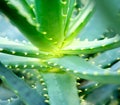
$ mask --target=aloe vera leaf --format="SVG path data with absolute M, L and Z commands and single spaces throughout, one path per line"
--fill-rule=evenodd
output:
M 74 40 L 72 44 L 71 42 L 71 44 L 67 46 L 62 49 L 62 53 L 67 54 L 89 54 L 99 52 L 104 51 L 115 48 L 120 46 L 120 36 L 118 35 L 112 38 L 101 40 L 88 41 L 84 41 Z
M 80 31 L 86 24 L 91 17 L 92 13 L 93 14 L 95 3 L 94 5 L 94 0 L 89 0 L 84 8 L 75 19 L 73 23 L 70 25 L 69 30 L 67 34 L 69 34 L 66 36 L 69 36 L 65 39 L 64 44 L 64 46 L 68 44 L 70 43 L 68 42 L 71 42 L 76 36 L 76 34 L 77 36 Z
M 19 13 L 17 9 L 13 7 L 12 8 L 9 4 L 8 5 L 6 1 L 2 0 L 0 2 L 0 10 L 10 19 L 12 23 L 14 23 L 17 27 L 24 35 L 25 36 L 29 39 L 32 43 L 33 44 L 38 48 L 44 51 L 48 51 L 49 52 L 51 48 L 51 51 L 58 49 L 50 42 L 53 42 L 49 39 L 46 39 L 43 33 L 38 32 L 37 29 L 37 24 L 35 25 L 33 25 L 27 21 L 29 20 L 25 19 L 27 18 L 25 17 L 20 14 Z
M 11 100 L 13 101 L 8 104 L 9 105 L 26 105 L 24 104 L 23 103 L 23 102 L 19 100 L 19 98 L 15 100 Z
M 0 88 L 0 105 L 22 105 L 20 104 L 24 105 L 22 102 L 14 93 L 4 86 L 1 85 Z
M 49 66 L 55 66 L 59 68 L 61 68 L 61 70 L 71 72 L 75 74 L 77 76 L 84 79 L 96 81 L 102 83 L 112 83 L 119 84 L 120 82 L 120 81 L 117 81 L 120 79 L 120 75 L 118 71 L 114 71 L 107 69 L 102 69 L 93 65 L 81 58 L 77 56 L 64 56 L 64 57 L 57 59 L 58 58 L 51 59 L 46 62 Z
M 43 33 L 45 37 L 53 42 L 57 47 L 57 44 L 60 48 L 62 42 L 64 38 L 64 20 L 62 16 L 62 4 L 61 0 L 55 0 L 51 1 L 47 0 L 35 0 L 35 8 L 36 18 L 39 25 L 38 30 L 42 33 Z
M 49 96 L 48 96 L 47 84 L 45 82 L 44 78 L 43 78 L 42 73 L 44 71 L 42 68 L 41 69 L 39 68 L 39 70 L 33 70 L 33 69 L 30 69 L 27 71 L 25 70 L 22 72 L 25 73 L 25 71 L 26 71 L 27 74 L 27 72 L 33 75 L 31 75 L 31 78 L 33 80 L 34 86 L 33 88 L 35 88 L 36 90 L 41 96 L 44 96 L 44 98 L 46 103 L 49 103 Z M 34 82 L 35 80 L 36 82 Z M 46 69 L 47 70 L 47 68 Z M 30 72 L 29 72 L 30 71 Z M 30 81 L 31 81 L 31 80 Z
M 59 73 L 44 73 L 42 74 L 45 81 L 47 85 L 48 90 L 48 94 L 50 98 L 50 105 L 73 105 L 73 104 L 77 105 L 81 104 L 79 102 L 78 94 L 77 96 L 76 82 L 75 84 L 76 80 L 75 77 L 72 75 L 68 73 L 64 73 L 60 74 L 61 73 L 57 74 Z
M 6 67 L 14 69 L 40 69 L 40 68 L 44 69 L 48 66 L 46 64 L 45 66 L 42 62 L 42 60 L 34 58 L 22 57 L 10 55 L 0 53 L 0 59 L 1 61 L 5 66 Z M 12 58 L 12 63 L 11 61 Z
M 0 100 L 0 105 L 26 105 L 22 103 L 19 99 L 20 98 L 11 98 L 7 100 Z
M 27 68 L 23 68 L 23 69 L 19 68 L 19 69 L 14 70 L 16 69 L 12 70 L 12 71 L 19 76 L 24 80 L 25 80 L 26 83 L 30 86 L 38 92 L 36 93 L 38 93 L 42 96 L 44 97 L 44 102 L 49 103 L 48 93 L 47 92 L 47 88 L 45 83 L 43 77 L 42 77 L 40 72 L 45 70 L 42 69 L 44 68 L 39 68 L 39 70 L 35 68 L 36 69 L 32 68 L 32 69 Z
M 108 18 L 110 17 L 107 17 L 105 13 L 103 12 L 105 11 L 101 11 L 101 6 L 98 4 L 96 4 L 96 6 L 95 11 L 93 15 L 89 21 L 86 25 L 81 31 L 79 35 L 80 40 L 82 40 L 82 41 L 86 39 L 90 40 L 99 39 L 102 37 L 103 39 L 104 37 L 103 38 L 104 33 L 109 32 L 111 30 L 112 32 L 113 30 L 113 26 L 111 25 L 112 21 Z M 115 5 L 114 7 L 116 7 Z M 96 23 L 97 21 L 97 25 Z M 107 29 L 111 29 L 109 30 Z
M 30 6 L 34 4 L 34 0 L 25 0 L 28 4 Z
M 98 0 L 97 1 L 98 5 L 100 5 L 101 9 L 100 7 L 101 11 L 105 14 L 103 15 L 106 15 L 106 18 L 107 16 L 112 23 L 112 27 L 115 28 L 113 29 L 120 33 L 119 29 L 120 25 L 120 24 L 119 17 L 120 19 L 119 12 L 119 6 L 120 8 L 119 3 L 120 3 L 119 0 L 113 0 L 115 1 L 109 0 L 109 3 L 107 6 L 106 4 L 108 1 L 108 0 L 102 2 Z
M 118 62 L 114 64 L 111 68 L 111 70 L 117 71 L 118 70 L 120 70 L 120 61 L 118 61 Z M 120 71 L 119 71 L 119 72 L 120 72 Z
M 31 88 L 22 80 L 16 76 L 13 72 L 8 69 L 6 69 L 1 63 L 0 65 L 0 77 L 4 82 L 7 86 L 9 86 L 14 93 L 20 97 L 23 102 L 29 105 L 41 105 L 39 104 L 43 105 L 47 105 L 46 104 L 44 101 L 44 100 L 43 96 L 42 96 L 36 92 L 37 91 Z
M 67 0 L 63 2 L 63 4 L 66 2 L 67 3 L 67 6 L 66 5 L 64 6 L 63 11 L 64 13 L 63 14 L 65 16 L 65 29 L 64 29 L 64 32 L 66 37 L 66 33 L 68 32 L 68 28 L 70 24 L 70 20 L 72 16 L 72 14 L 75 7 L 76 1 L 75 0 Z M 65 15 L 64 14 L 65 14 Z
M 30 44 L 24 44 L 19 42 L 19 43 L 13 41 L 0 37 L 0 52 L 14 55 L 21 56 L 30 57 L 45 58 L 49 58 L 51 56 L 49 52 L 47 52 L 39 51 L 39 49 Z
M 34 21 L 35 15 L 32 9 L 27 3 L 25 0 L 7 0 L 8 4 L 12 6 L 17 9 L 18 9 L 19 13 L 25 17 L 26 17 L 29 22 L 34 25 L 35 23 L 35 19 Z
M 117 49 L 114 49 L 107 51 L 104 52 L 89 60 L 89 62 L 97 66 L 99 66 L 103 68 L 109 66 L 115 62 L 120 60 L 120 48 L 115 48 Z
M 5 101 L 1 100 L 0 101 L 0 105 L 8 105 L 8 101 L 6 99 Z
M 0 86 L 0 100 L 6 100 L 10 98 L 16 98 L 16 95 L 8 89 L 6 87 Z
M 110 18 L 112 14 L 112 13 L 116 16 L 115 19 L 118 20 L 119 20 L 118 13 L 119 15 L 119 0 L 114 1 L 110 0 L 109 0 L 109 4 L 106 6 L 111 6 L 109 7 L 113 9 L 112 10 L 110 14 L 111 15 L 108 15 L 106 16 L 107 13 L 105 12 L 106 10 L 102 8 L 102 5 L 98 4 L 100 3 L 96 4 L 96 8 L 95 12 L 89 21 L 90 22 L 86 24 L 86 25 L 81 31 L 79 35 L 80 40 L 84 40 L 86 39 L 91 40 L 98 39 L 102 37 L 105 38 L 103 37 L 104 33 L 109 33 L 107 32 L 111 31 L 110 35 L 114 33 L 113 31 L 116 31 L 118 34 L 119 30 L 118 33 L 116 29 L 117 27 L 116 25 L 114 28 L 113 22 L 114 24 L 113 18 L 111 21 Z M 100 0 L 99 2 L 101 2 Z M 104 2 L 106 2 L 105 0 Z
M 85 97 L 84 102 L 80 103 L 83 104 L 88 105 L 92 104 L 99 105 L 105 104 L 107 101 L 108 103 L 108 101 L 117 87 L 117 85 L 104 85 L 94 90 Z
M 36 90 L 40 95 L 44 97 L 46 103 L 49 103 L 49 99 L 46 85 L 44 80 L 41 74 L 41 71 L 45 71 L 41 68 L 38 69 L 40 70 L 36 69 L 20 69 L 16 71 L 19 72 L 20 72 L 22 76 L 20 77 L 24 77 L 24 79 L 27 83 L 28 84 L 33 88 L 36 89 Z
M 83 86 L 81 82 L 79 86 L 78 85 L 79 96 L 84 96 L 82 95 L 86 96 L 87 95 L 99 87 L 103 85 L 104 84 L 96 83 L 98 82 L 93 82 L 89 81 L 89 82 L 84 84 Z

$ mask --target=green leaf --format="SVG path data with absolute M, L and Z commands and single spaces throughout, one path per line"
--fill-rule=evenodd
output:
M 97 66 L 103 67 L 102 68 L 111 66 L 111 65 L 117 61 L 119 61 L 120 59 L 120 48 L 116 48 L 116 49 L 109 50 L 100 54 L 89 60 L 89 62 Z
M 54 43 L 57 46 L 61 47 L 61 44 L 64 38 L 64 20 L 62 14 L 63 11 L 61 10 L 63 9 L 62 6 L 63 5 L 61 1 L 62 0 L 52 0 L 51 2 L 48 0 L 37 0 L 33 1 L 35 2 L 35 8 L 36 18 L 39 25 L 38 29 L 41 33 L 45 34 L 44 35 L 47 39 L 53 41 L 50 43 Z
M 37 29 L 38 24 L 37 26 L 37 24 L 33 25 L 30 23 L 29 22 L 26 18 L 27 17 L 22 16 L 19 12 L 19 10 L 16 10 L 18 9 L 10 5 L 9 4 L 7 1 L 1 0 L 0 1 L 0 11 L 2 11 L 10 20 L 13 24 L 17 26 L 17 27 L 23 34 L 25 36 L 29 39 L 30 42 L 31 40 L 32 44 L 34 44 L 38 49 L 42 49 L 41 50 L 50 52 L 50 50 L 56 50 L 56 47 L 50 42 L 52 42 L 51 40 L 46 38 L 43 33 L 38 32 Z
M 50 105 L 75 105 L 73 104 L 78 105 L 80 105 L 78 96 L 76 86 L 76 80 L 74 76 L 68 73 L 60 73 L 62 74 L 58 73 L 60 74 L 56 73 L 44 73 L 42 74 L 45 81 L 47 85 L 49 98 L 50 98 Z
M 82 85 L 82 83 L 79 84 L 78 89 L 80 93 L 78 94 L 81 96 L 85 96 L 92 92 L 93 91 L 97 88 L 103 85 L 104 84 L 102 84 L 95 82 L 87 81 L 86 83 Z
M 16 95 L 8 89 L 6 87 L 2 86 L 0 86 L 0 100 L 6 100 L 13 97 L 16 97 Z
M 120 84 L 120 81 L 117 81 L 120 79 L 120 75 L 119 70 L 115 71 L 114 71 L 107 69 L 102 69 L 93 65 L 89 63 L 83 59 L 77 56 L 65 56 L 63 57 L 58 59 L 58 58 L 51 59 L 47 61 L 47 65 L 48 64 L 51 66 L 57 67 L 64 71 L 72 72 L 73 73 L 81 78 L 85 78 L 84 79 L 96 81 L 102 83 L 113 83 Z
M 45 65 L 42 63 L 43 61 L 39 59 L 34 58 L 22 57 L 16 56 L 5 54 L 0 53 L 0 60 L 5 66 L 6 67 L 14 69 L 40 69 L 40 68 L 44 69 L 48 66 L 46 65 Z M 11 61 L 12 59 L 12 63 Z
M 10 98 L 12 99 L 4 100 L 0 100 L 0 105 L 26 105 L 22 103 L 19 99 L 20 98 Z
M 65 37 L 67 35 L 69 24 L 70 26 L 70 22 L 73 12 L 73 11 L 75 7 L 76 1 L 74 0 L 67 0 L 62 2 L 64 3 L 62 4 L 66 4 L 65 3 L 67 4 L 62 6 L 64 6 L 63 9 L 63 13 L 65 20 L 66 18 L 65 23 L 65 30 L 64 28 Z
M 117 87 L 117 85 L 104 85 L 100 87 L 96 89 L 95 89 L 86 96 L 83 102 L 81 102 L 82 105 L 86 104 L 84 105 L 92 105 L 92 104 L 96 105 L 100 105 L 104 104 L 108 102 L 110 98 L 110 95 L 111 97 L 113 93 Z
M 67 36 L 69 36 L 65 39 L 64 43 L 64 46 L 68 44 L 69 44 L 69 42 L 73 41 L 73 40 L 80 31 L 86 24 L 91 17 L 92 13 L 93 13 L 95 4 L 94 0 L 88 0 L 86 3 L 84 8 L 79 12 L 78 16 L 75 16 L 77 17 L 73 19 L 73 23 L 72 21 L 71 23 L 68 30 L 70 31 L 67 32 Z
M 7 86 L 9 86 L 9 89 L 10 87 L 12 91 L 20 97 L 23 102 L 29 105 L 41 105 L 39 104 L 44 105 L 46 105 L 44 101 L 44 100 L 43 96 L 42 96 L 36 92 L 37 91 L 31 88 L 21 79 L 16 76 L 13 72 L 8 69 L 6 69 L 1 63 L 0 65 L 0 77 Z
M 111 68 L 111 70 L 115 71 L 119 70 L 120 73 L 120 61 L 118 61 L 118 62 L 114 64 Z
M 118 35 L 112 38 L 101 40 L 88 41 L 84 41 L 74 40 L 71 44 L 67 46 L 62 49 L 63 50 L 62 53 L 67 54 L 89 54 L 99 52 L 104 51 L 115 48 L 120 46 L 120 36 Z
M 39 51 L 39 49 L 34 46 L 30 44 L 25 44 L 18 42 L 20 43 L 13 41 L 0 37 L 0 52 L 14 55 L 21 56 L 29 57 L 40 58 L 50 58 L 48 57 L 53 56 L 48 52 Z
M 34 21 L 35 15 L 32 9 L 27 3 L 25 0 L 5 0 L 7 1 L 7 5 L 8 3 L 11 7 L 12 6 L 17 9 L 22 16 L 26 17 L 29 22 L 34 25 L 35 23 L 35 19 Z

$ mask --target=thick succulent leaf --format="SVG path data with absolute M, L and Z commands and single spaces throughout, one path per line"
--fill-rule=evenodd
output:
M 114 49 L 104 52 L 89 60 L 89 62 L 96 65 L 97 66 L 103 67 L 103 68 L 108 66 L 108 67 L 117 61 L 119 61 L 120 59 L 120 48 L 115 48 L 117 49 Z
M 90 18 L 92 13 L 93 13 L 95 4 L 94 0 L 88 0 L 86 3 L 85 8 L 84 6 L 83 10 L 81 10 L 77 17 L 74 19 L 73 20 L 73 21 L 70 26 L 69 29 L 68 33 L 67 34 L 68 37 L 66 39 L 64 43 L 64 45 L 68 44 L 69 42 L 73 40 L 76 36 L 77 34 L 78 36 L 79 31 L 83 28 Z
M 70 24 L 70 20 L 72 16 L 72 14 L 76 4 L 76 1 L 74 0 L 67 0 L 62 2 L 64 3 L 62 4 L 66 4 L 65 3 L 67 4 L 62 6 L 64 6 L 63 9 L 63 13 L 65 20 L 66 18 L 65 23 L 65 30 L 64 28 L 65 37 L 67 34 L 66 33 L 68 32 L 68 28 Z
M 37 34 L 36 28 L 29 23 L 28 20 L 25 20 L 27 19 L 18 12 L 21 11 L 16 9 L 18 8 L 10 6 L 9 2 L 7 1 L 1 0 L 0 3 L 0 10 L 6 15 L 10 18 L 10 20 L 14 22 L 18 27 L 19 28 L 21 28 L 19 29 L 26 32 L 24 33 L 28 33 L 29 30 L 29 35 L 30 33 L 34 35 L 36 32 Z M 19 2 L 18 4 L 20 5 Z M 22 25 L 21 23 L 22 21 Z M 33 30 L 30 30 L 31 29 Z
M 26 105 L 22 103 L 24 102 L 22 102 L 18 99 L 14 100 L 11 100 L 13 101 L 8 104 L 9 105 Z
M 99 4 L 100 3 L 96 4 L 96 9 L 93 15 L 89 21 L 86 25 L 81 31 L 79 35 L 80 40 L 82 40 L 82 41 L 86 39 L 91 40 L 97 39 L 104 38 L 104 34 L 107 33 L 113 34 L 117 33 L 113 31 L 116 31 L 113 29 L 113 25 L 112 24 L 113 20 L 110 20 L 110 16 L 105 13 L 106 10 L 102 8 Z M 109 4 L 108 5 L 112 3 L 110 2 L 115 2 L 112 4 L 116 4 L 113 6 L 113 5 L 109 7 L 112 8 L 117 8 L 115 7 L 120 8 L 119 7 L 115 5 L 119 5 L 119 3 L 115 3 L 116 1 L 120 1 L 118 0 L 116 0 L 112 1 L 114 0 L 109 0 Z M 116 10 L 112 13 L 118 12 L 116 11 L 119 11 L 119 8 L 118 10 Z M 98 2 L 102 2 L 104 1 L 100 1 Z M 117 15 L 116 13 L 115 15 Z M 96 23 L 97 21 L 97 25 Z M 117 21 L 117 18 L 116 19 Z
M 113 22 L 112 23 L 112 27 L 115 28 L 113 29 L 120 33 L 119 26 L 120 28 L 120 18 L 119 20 L 120 16 L 119 14 L 120 4 L 119 6 L 120 1 L 118 0 L 113 0 L 115 1 L 111 0 L 107 1 L 109 0 L 103 0 L 102 2 L 98 0 L 97 0 L 98 4 L 98 6 L 99 4 L 101 8 L 100 8 L 103 13 L 108 17 L 109 21 Z M 109 2 L 109 4 L 106 3 Z
M 72 43 L 64 48 L 63 47 L 63 51 L 62 52 L 66 54 L 89 54 L 98 52 L 108 50 L 108 49 L 112 49 L 120 46 L 120 36 L 118 35 L 112 38 L 101 40 L 87 41 L 74 40 Z
M 9 86 L 9 89 L 10 87 L 12 91 L 20 97 L 23 102 L 29 105 L 41 105 L 39 104 L 43 105 L 47 105 L 44 103 L 44 99 L 43 96 L 42 96 L 36 92 L 37 91 L 31 88 L 21 79 L 16 76 L 13 72 L 8 69 L 6 69 L 1 63 L 0 65 L 0 77 L 7 86 Z
M 62 40 L 63 42 L 64 36 L 64 19 L 62 15 L 63 4 L 61 3 L 64 3 L 60 1 L 62 0 L 54 0 L 50 2 L 49 0 L 37 0 L 33 1 L 35 2 L 35 7 L 36 17 L 39 27 L 38 25 L 38 29 L 41 33 L 45 34 L 44 35 L 47 39 L 52 41 L 56 46 L 59 45 L 60 47 Z M 67 0 L 63 1 L 66 2 L 66 1 Z
M 47 88 L 46 84 L 41 74 L 41 72 L 45 71 L 42 69 L 44 68 L 39 68 L 39 70 L 35 69 L 24 69 L 14 70 L 14 72 L 18 73 L 16 72 L 21 73 L 21 78 L 22 76 L 27 83 L 28 84 L 33 88 L 42 96 L 43 96 L 46 103 L 49 103 L 49 99 L 48 95 Z
M 88 81 L 84 84 L 80 83 L 78 87 L 79 95 L 80 96 L 85 96 L 89 94 L 90 93 L 92 92 L 90 91 L 93 91 L 97 88 L 103 85 L 104 84 L 102 84 L 95 82 Z
M 118 69 L 120 73 L 120 61 L 118 61 L 118 62 L 114 64 L 111 68 L 111 70 L 117 71 Z
M 50 53 L 39 51 L 39 49 L 30 44 L 25 44 L 18 42 L 20 43 L 13 41 L 0 37 L 0 52 L 19 56 L 32 57 L 42 58 L 46 57 L 44 58 L 49 58 L 51 56 Z
M 29 6 L 33 5 L 34 7 L 34 0 L 25 0 L 28 4 Z
M 56 73 L 44 73 L 42 74 L 45 81 L 47 85 L 49 98 L 50 98 L 50 105 L 74 105 L 72 104 L 79 105 L 79 103 L 80 105 L 79 100 L 76 87 L 76 80 L 74 76 L 68 73 L 60 73 L 62 74 L 58 73 L 60 74 Z
M 0 86 L 0 105 L 22 105 L 20 104 L 25 105 L 23 103 L 14 93 L 4 86 Z
M 0 86 L 0 100 L 5 100 L 9 99 L 13 97 L 13 98 L 17 96 L 16 95 L 8 89 L 2 86 Z
M 117 87 L 117 85 L 104 85 L 100 87 L 96 89 L 95 89 L 90 93 L 86 96 L 85 97 L 84 101 L 80 103 L 82 104 L 80 105 L 85 105 L 83 104 L 88 105 L 93 105 L 91 104 L 97 105 L 101 105 L 107 103 L 110 98 L 110 95 L 111 97 L 113 93 Z
M 59 58 L 56 58 L 48 60 L 47 64 L 48 63 L 51 66 L 55 66 L 59 68 L 61 68 L 61 70 L 68 71 L 73 73 L 81 78 L 87 79 L 90 80 L 97 81 L 101 83 L 115 83 L 120 84 L 119 78 L 120 80 L 120 75 L 118 71 L 114 71 L 107 69 L 102 69 L 93 65 L 89 63 L 83 59 L 77 56 L 64 56 L 64 57 L 57 59 Z
M 27 3 L 25 0 L 6 0 L 10 6 L 12 6 L 17 9 L 18 9 L 19 13 L 25 17 L 26 17 L 28 21 L 32 24 L 35 24 L 35 19 L 34 21 L 35 15 L 32 9 Z
M 51 45 L 51 40 L 46 38 L 44 34 L 37 31 L 37 23 L 36 25 L 32 25 L 26 18 L 27 17 L 22 16 L 19 12 L 19 10 L 16 10 L 18 9 L 10 5 L 7 1 L 1 0 L 0 1 L 0 11 L 1 11 L 10 19 L 12 23 L 14 23 L 21 32 L 29 39 L 32 43 L 33 44 L 40 49 L 47 51 L 50 51 L 50 49 L 53 50 L 57 49 L 55 48 L 54 47 L 52 43 Z
M 4 100 L 0 100 L 0 105 L 26 105 L 22 103 L 19 99 L 20 98 L 10 98 L 12 99 Z
M 16 56 L 5 54 L 0 53 L 0 60 L 5 66 L 6 67 L 14 69 L 38 69 L 42 68 L 43 69 L 44 67 L 44 70 L 46 66 L 47 68 L 47 65 L 43 65 L 42 60 L 34 58 L 22 57 Z M 12 59 L 12 63 L 11 61 Z

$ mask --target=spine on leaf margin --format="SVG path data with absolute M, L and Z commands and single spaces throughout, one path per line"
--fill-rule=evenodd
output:
M 37 24 L 34 25 L 29 22 L 26 18 L 27 17 L 25 17 L 21 14 L 20 13 L 18 8 L 14 6 L 15 4 L 13 5 L 4 0 L 0 0 L 0 11 L 2 11 L 10 20 L 13 24 L 17 26 L 17 27 L 23 34 L 24 35 L 29 39 L 32 43 L 33 44 L 38 48 L 41 50 L 46 51 L 50 52 L 48 51 L 53 50 L 57 50 L 56 46 L 54 45 L 52 40 L 46 38 L 44 34 L 44 33 L 39 32 L 37 29 Z

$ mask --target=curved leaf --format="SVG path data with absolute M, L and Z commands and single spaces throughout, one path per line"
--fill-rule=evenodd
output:
M 45 81 L 47 85 L 49 98 L 50 98 L 50 105 L 73 105 L 73 104 L 77 105 L 81 104 L 79 102 L 79 98 L 77 92 L 76 85 L 76 81 L 75 77 L 69 74 L 70 73 L 65 73 L 59 74 L 61 73 L 57 74 L 59 73 L 46 73 L 42 74 Z
M 120 36 L 119 35 L 112 38 L 101 40 L 88 41 L 84 41 L 74 40 L 72 44 L 71 42 L 71 44 L 67 46 L 62 49 L 62 53 L 67 54 L 89 54 L 99 52 L 104 51 L 115 48 L 120 46 Z
M 30 105 L 41 105 L 39 104 L 43 105 L 46 105 L 45 101 L 44 103 L 44 98 L 33 89 L 28 86 L 25 82 L 16 76 L 13 72 L 8 69 L 6 69 L 0 62 L 0 77 L 4 82 L 4 83 L 8 85 L 6 86 L 10 86 L 8 87 L 12 89 L 11 90 L 19 96 L 20 96 L 21 100 L 27 104 Z
M 120 75 L 119 70 L 115 71 L 114 71 L 107 69 L 102 69 L 95 66 L 89 63 L 83 59 L 77 56 L 67 56 L 63 57 L 58 59 L 58 58 L 51 59 L 47 61 L 47 65 L 48 64 L 51 66 L 57 67 L 64 71 L 72 72 L 73 73 L 81 78 L 82 78 L 95 81 L 102 83 L 113 83 L 120 84 L 119 78 L 120 80 Z

